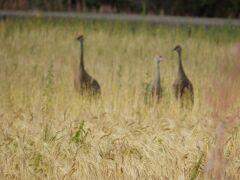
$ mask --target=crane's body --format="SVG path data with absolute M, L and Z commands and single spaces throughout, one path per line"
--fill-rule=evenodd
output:
M 161 96 L 162 91 L 160 79 L 160 62 L 162 58 L 160 57 L 156 57 L 155 60 L 155 73 L 154 78 L 151 84 L 151 86 L 152 96 L 156 96 L 158 98 L 162 97 Z
M 100 86 L 96 79 L 95 79 L 89 75 L 85 69 L 84 62 L 84 44 L 83 44 L 84 39 L 82 35 L 80 35 L 77 39 L 80 43 L 80 59 L 79 68 L 75 76 L 74 82 L 75 88 L 83 94 L 85 92 L 89 93 L 93 95 L 98 94 L 100 94 Z
M 154 58 L 155 64 L 155 73 L 153 79 L 153 81 L 149 84 L 148 84 L 145 92 L 145 96 L 149 96 L 149 94 L 151 94 L 151 98 L 154 99 L 156 99 L 158 101 L 162 95 L 162 91 L 160 79 L 160 62 L 161 62 L 163 58 L 161 56 L 157 56 Z
M 178 54 L 178 62 L 177 77 L 173 84 L 173 89 L 175 98 L 183 100 L 183 96 L 188 93 L 189 93 L 191 102 L 194 103 L 194 93 L 193 86 L 191 82 L 188 78 L 183 68 L 181 54 L 181 50 L 182 52 L 181 46 L 177 45 L 173 50 L 177 52 Z

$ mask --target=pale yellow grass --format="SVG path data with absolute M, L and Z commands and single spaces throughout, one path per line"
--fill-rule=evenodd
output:
M 203 95 L 203 91 L 206 83 L 210 83 L 209 77 L 215 74 L 215 68 L 219 58 L 229 50 L 232 44 L 228 43 L 217 44 L 207 39 L 181 37 L 180 30 L 173 31 L 174 27 L 166 27 L 170 32 L 162 35 L 161 27 L 157 27 L 154 35 L 144 30 L 136 30 L 136 34 L 126 30 L 111 31 L 111 27 L 96 25 L 90 25 L 96 30 L 87 30 L 88 23 L 78 23 L 43 25 L 33 25 L 29 28 L 27 23 L 21 29 L 19 23 L 7 22 L 0 25 L 0 120 L 0 169 L 1 179 L 167 179 L 203 179 L 203 165 L 210 147 L 214 141 L 214 128 L 211 124 L 210 110 Z M 183 61 L 186 71 L 195 88 L 195 104 L 192 112 L 181 111 L 172 96 L 171 89 L 176 73 L 176 55 L 170 51 L 179 42 L 183 47 Z M 74 39 L 77 33 L 83 33 L 85 37 L 85 64 L 89 73 L 99 81 L 102 89 L 102 97 L 97 100 L 90 100 L 81 96 L 74 90 L 73 81 L 74 70 L 77 66 L 79 55 L 79 44 Z M 239 126 L 227 132 L 224 153 L 226 159 L 225 166 L 225 177 L 231 179 L 240 179 L 240 133 Z M 164 96 L 160 105 L 150 106 L 144 105 L 144 83 L 151 81 L 153 70 L 153 57 L 158 54 L 163 56 L 167 61 L 161 63 L 161 77 L 164 90 Z M 88 134 L 78 143 L 72 140 L 77 131 L 79 126 L 84 120 L 84 126 L 81 132 Z

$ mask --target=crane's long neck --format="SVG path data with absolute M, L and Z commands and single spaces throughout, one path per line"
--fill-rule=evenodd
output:
M 178 54 L 178 73 L 181 74 L 183 74 L 181 73 L 185 74 L 184 71 L 182 63 L 182 57 L 181 50 L 177 52 Z
M 155 68 L 156 68 L 155 71 L 154 81 L 159 84 L 160 84 L 160 63 L 156 63 Z
M 84 70 L 84 47 L 83 40 L 80 40 L 80 70 Z

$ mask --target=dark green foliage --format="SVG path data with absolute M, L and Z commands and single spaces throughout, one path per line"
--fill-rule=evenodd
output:
M 233 17 L 238 18 L 240 15 L 240 0 L 220 0 L 222 1 L 214 0 L 161 0 L 163 1 L 155 0 L 21 0 L 17 1 L 11 0 L 2 0 L 0 3 L 0 9 L 30 9 L 49 10 L 53 11 L 72 10 L 76 10 L 80 11 L 85 10 L 91 11 L 100 9 L 101 5 L 109 5 L 118 12 L 138 13 L 147 14 L 158 14 L 163 13 L 169 15 L 205 16 L 208 17 Z M 76 7 L 80 5 L 80 8 Z

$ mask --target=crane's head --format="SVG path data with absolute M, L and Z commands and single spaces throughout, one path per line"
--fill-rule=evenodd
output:
M 75 39 L 79 41 L 83 41 L 84 39 L 83 35 L 82 34 L 80 35 Z
M 180 52 L 182 48 L 180 47 L 182 46 L 178 45 L 173 49 L 171 50 L 173 51 Z
M 157 64 L 158 64 L 162 61 L 164 60 L 162 56 L 155 56 L 155 58 L 154 59 Z

